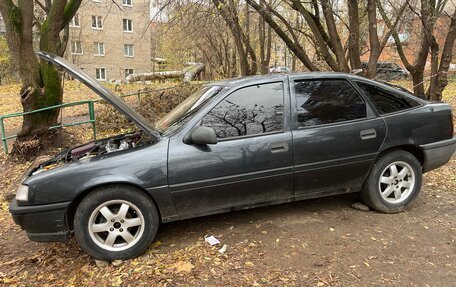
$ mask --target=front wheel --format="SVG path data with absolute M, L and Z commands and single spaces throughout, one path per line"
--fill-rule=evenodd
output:
M 158 213 L 152 200 L 145 194 L 141 191 L 131 187 L 114 185 L 95 190 L 85 197 L 77 208 L 74 220 L 74 224 L 75 236 L 82 249 L 95 258 L 110 261 L 119 259 L 123 260 L 135 257 L 143 253 L 152 242 L 157 232 L 159 223 Z
M 364 185 L 362 192 L 363 200 L 371 207 L 379 211 L 387 213 L 397 213 L 402 211 L 409 207 L 414 200 L 420 193 L 422 181 L 422 171 L 421 166 L 417 159 L 411 154 L 405 151 L 393 151 L 382 156 L 374 165 Z

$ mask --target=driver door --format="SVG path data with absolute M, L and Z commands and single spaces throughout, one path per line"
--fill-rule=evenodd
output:
M 275 82 L 241 88 L 233 92 L 222 100 L 207 114 L 202 118 L 201 125 L 213 128 L 217 132 L 218 144 L 208 145 L 190 145 L 183 143 L 182 138 L 173 138 L 170 143 L 168 164 L 170 191 L 180 216 L 187 217 L 197 214 L 206 214 L 229 210 L 235 207 L 262 204 L 277 200 L 287 200 L 293 196 L 292 137 L 291 131 L 285 126 L 287 114 L 284 108 L 289 106 L 289 98 L 284 96 L 284 82 Z

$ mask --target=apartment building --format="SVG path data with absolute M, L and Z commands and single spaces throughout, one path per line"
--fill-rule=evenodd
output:
M 149 21 L 150 13 L 149 0 L 121 0 L 117 1 L 107 0 L 83 0 L 79 9 L 70 24 L 69 39 L 65 57 L 81 68 L 87 73 L 101 81 L 124 80 L 130 73 L 139 73 L 150 72 L 151 68 L 150 56 L 151 56 Z

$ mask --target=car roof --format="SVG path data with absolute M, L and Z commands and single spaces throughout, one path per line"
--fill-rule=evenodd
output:
M 399 93 L 408 97 L 412 96 L 414 98 L 422 102 L 424 101 L 416 97 L 411 93 L 397 88 L 389 84 L 369 79 L 358 75 L 340 72 L 285 72 L 287 73 L 274 74 L 256 75 L 254 76 L 240 77 L 209 83 L 205 86 L 221 86 L 229 89 L 251 85 L 259 84 L 267 82 L 282 81 L 286 80 L 288 77 L 290 80 L 303 79 L 341 79 L 349 79 L 355 81 L 367 83 L 391 92 Z
M 363 77 L 351 74 L 339 72 L 287 72 L 289 73 L 272 74 L 258 75 L 242 77 L 239 77 L 213 82 L 207 85 L 214 86 L 222 86 L 227 87 L 242 86 L 259 82 L 278 81 L 282 81 L 288 77 L 293 78 L 298 78 L 300 77 L 312 79 L 321 78 L 347 78 L 363 80 L 369 80 Z

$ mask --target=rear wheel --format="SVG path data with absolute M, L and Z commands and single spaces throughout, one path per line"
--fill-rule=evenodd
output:
M 159 223 L 158 213 L 152 200 L 143 192 L 131 187 L 114 185 L 95 190 L 84 198 L 78 207 L 75 215 L 74 224 L 75 236 L 82 249 L 95 258 L 110 261 L 120 259 L 127 259 L 135 257 L 144 252 L 153 240 L 157 232 Z
M 394 151 L 384 155 L 377 161 L 372 169 L 368 178 L 365 183 L 362 193 L 363 200 L 371 207 L 379 211 L 387 213 L 397 213 L 402 211 L 409 207 L 414 200 L 420 194 L 422 179 L 422 171 L 421 166 L 417 159 L 411 154 L 405 151 Z

